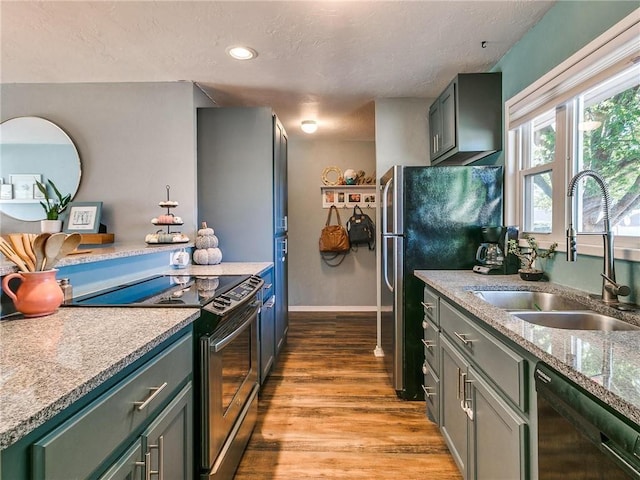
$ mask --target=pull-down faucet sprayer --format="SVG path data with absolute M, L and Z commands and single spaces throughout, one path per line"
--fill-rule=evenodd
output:
M 611 199 L 608 187 L 603 178 L 596 172 L 592 170 L 583 170 L 575 175 L 569 182 L 567 195 L 570 199 L 569 204 L 569 214 L 570 222 L 567 231 L 567 261 L 573 262 L 577 260 L 577 251 L 576 232 L 573 226 L 573 204 L 574 202 L 573 197 L 579 180 L 587 176 L 592 177 L 598 184 L 602 192 L 604 215 L 604 232 L 587 233 L 594 235 L 602 235 L 604 248 L 603 257 L 604 263 L 602 277 L 603 277 L 602 292 L 602 301 L 605 303 L 618 303 L 618 295 L 625 296 L 630 294 L 630 288 L 624 285 L 620 285 L 616 283 L 614 263 L 614 237 L 610 222 L 610 215 Z

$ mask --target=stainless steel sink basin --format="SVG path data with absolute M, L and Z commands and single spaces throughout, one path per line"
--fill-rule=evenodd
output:
M 590 311 L 571 311 L 551 312 L 526 311 L 522 312 L 512 312 L 513 315 L 529 323 L 547 327 L 574 330 L 589 330 L 608 331 L 631 330 L 640 330 L 640 327 L 625 322 L 618 319 Z
M 489 290 L 477 290 L 472 292 L 483 300 L 497 307 L 511 311 L 516 310 L 549 311 L 588 310 L 588 307 L 578 302 L 558 294 L 543 292 L 537 292 L 510 290 L 497 291 Z

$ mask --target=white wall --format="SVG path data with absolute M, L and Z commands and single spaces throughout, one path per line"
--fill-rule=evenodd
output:
M 171 197 L 181 204 L 173 212 L 184 219 L 185 225 L 180 229 L 192 237 L 196 229 L 196 172 L 195 107 L 214 105 L 190 82 L 166 83 L 52 84 L 3 84 L 0 91 L 2 121 L 18 116 L 39 116 L 54 122 L 69 134 L 78 149 L 82 165 L 82 177 L 75 201 L 103 201 L 103 222 L 116 237 L 116 241 L 142 243 L 146 234 L 156 230 L 149 220 L 163 212 L 157 204 L 166 198 L 166 184 L 171 185 Z M 21 222 L 2 215 L 0 219 L 0 229 L 4 232 L 38 232 L 39 222 Z
M 322 172 L 325 167 L 334 165 L 343 170 L 350 168 L 364 170 L 367 176 L 373 174 L 375 169 L 375 143 L 359 141 L 319 141 L 290 137 L 288 162 L 289 206 L 289 302 L 291 310 L 320 310 L 332 308 L 342 310 L 375 310 L 376 301 L 375 252 L 361 245 L 357 252 L 351 252 L 340 266 L 332 268 L 323 263 L 318 250 L 318 241 L 321 230 L 325 223 L 328 209 L 322 208 L 321 185 Z M 346 210 L 340 209 L 341 220 L 344 225 L 352 213 L 352 209 Z M 363 209 L 370 217 L 375 218 L 375 210 Z

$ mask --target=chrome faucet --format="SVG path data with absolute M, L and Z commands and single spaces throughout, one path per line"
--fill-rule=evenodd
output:
M 604 232 L 590 232 L 585 234 L 598 235 L 602 235 L 604 248 L 603 256 L 604 262 L 603 269 L 603 273 L 599 274 L 603 277 L 602 292 L 601 296 L 603 303 L 612 304 L 618 303 L 618 295 L 625 296 L 630 295 L 630 287 L 616 283 L 614 263 L 614 236 L 611 229 L 610 218 L 610 213 L 611 199 L 608 187 L 603 178 L 596 172 L 592 170 L 583 170 L 575 175 L 569 182 L 567 195 L 570 199 L 569 204 L 569 214 L 570 222 L 567 231 L 567 261 L 575 262 L 577 259 L 577 251 L 576 232 L 573 226 L 573 197 L 579 180 L 587 176 L 592 177 L 600 187 L 602 192 L 604 215 Z

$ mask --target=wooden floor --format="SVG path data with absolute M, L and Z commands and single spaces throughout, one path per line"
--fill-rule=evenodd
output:
M 347 315 L 292 313 L 287 346 L 281 356 L 278 364 L 265 384 L 260 398 L 258 422 L 234 480 L 371 479 L 457 479 L 461 477 L 436 426 L 425 418 L 425 402 L 409 402 L 398 399 L 391 387 L 381 360 L 373 355 L 376 339 L 375 314 L 351 314 Z

